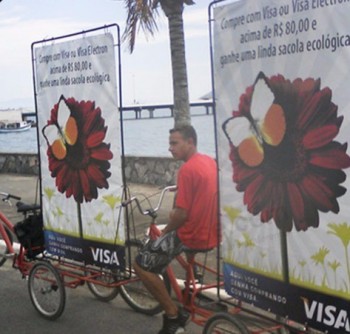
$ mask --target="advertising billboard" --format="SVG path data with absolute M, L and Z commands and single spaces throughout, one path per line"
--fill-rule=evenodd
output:
M 34 64 L 39 141 L 43 217 L 44 221 L 46 250 L 51 254 L 66 258 L 108 267 L 121 265 L 123 261 L 124 247 L 124 224 L 120 206 L 123 193 L 123 185 L 121 165 L 121 140 L 116 73 L 115 40 L 112 33 L 105 32 L 93 35 L 82 34 L 72 38 L 43 43 L 39 43 L 34 46 Z
M 348 89 L 350 78 L 347 67 L 350 62 L 350 25 L 347 17 L 350 10 L 350 1 L 338 0 L 278 0 L 244 0 L 213 4 L 213 61 L 217 125 L 218 155 L 220 171 L 220 206 L 222 214 L 222 225 L 225 289 L 230 295 L 258 307 L 329 333 L 350 333 L 349 313 L 350 287 L 350 190 L 350 155 L 348 144 L 350 129 L 350 99 Z

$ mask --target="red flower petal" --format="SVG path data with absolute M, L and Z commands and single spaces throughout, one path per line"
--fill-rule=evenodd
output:
M 105 145 L 102 147 L 100 146 L 91 150 L 90 155 L 90 157 L 99 160 L 109 160 L 113 158 L 113 153 L 110 151 L 108 146 L 106 145 Z
M 272 213 L 270 209 L 268 209 L 264 208 L 261 213 L 260 218 L 261 222 L 265 223 L 269 221 L 272 217 Z
M 276 199 L 280 198 L 280 196 L 275 194 L 278 190 L 278 189 L 275 185 L 275 183 L 270 180 L 269 180 L 265 182 L 263 191 L 261 195 L 265 200 L 266 205 L 263 206 L 262 209 L 260 217 L 262 222 L 268 222 L 273 216 L 275 209 L 278 204 L 277 205 Z
M 84 133 L 88 134 L 99 131 L 103 131 L 106 132 L 106 128 L 104 126 L 104 121 L 101 116 L 101 111 L 99 110 L 95 110 L 85 115 L 85 119 L 82 130 Z
M 292 230 L 293 225 L 293 221 L 292 216 L 288 210 L 288 208 L 284 207 L 286 208 L 276 210 L 274 214 L 274 220 L 276 224 L 277 227 L 282 230 L 288 232 Z
M 94 133 L 88 137 L 86 141 L 86 145 L 88 148 L 92 148 L 97 146 L 101 144 L 103 141 L 105 137 L 105 133 L 101 131 Z
M 339 131 L 338 127 L 335 125 L 327 125 L 307 132 L 302 141 L 302 142 L 306 149 L 313 149 L 325 146 L 329 143 L 335 138 Z
M 326 88 L 321 91 L 316 92 L 307 104 L 302 108 L 298 114 L 298 128 L 306 130 L 311 127 L 315 127 L 315 125 L 321 125 L 325 124 L 324 120 L 328 118 L 330 114 L 335 116 L 335 114 L 329 107 L 331 104 L 331 90 L 328 88 Z
M 287 186 L 289 201 L 291 208 L 293 216 L 293 219 L 296 221 L 303 222 L 304 218 L 304 210 L 305 212 L 304 205 L 304 200 L 302 195 L 297 185 L 293 183 L 287 183 Z
M 73 195 L 76 201 L 76 202 L 81 203 L 83 202 L 83 195 L 82 186 L 80 182 L 79 172 L 78 170 L 73 173 L 72 172 L 71 187 L 73 190 Z
M 85 199 L 88 203 L 90 201 L 93 199 L 92 195 L 90 191 L 90 185 L 89 178 L 85 170 L 81 170 L 79 171 L 80 183 Z
M 350 158 L 346 153 L 339 149 L 329 149 L 325 150 L 320 150 L 316 152 L 311 153 L 310 158 L 309 160 L 310 164 L 324 168 L 335 169 L 341 169 L 350 167 Z
M 108 184 L 106 180 L 105 176 L 101 170 L 96 165 L 92 164 L 91 163 L 88 167 L 87 171 L 86 171 L 89 178 L 89 179 L 93 181 L 95 185 L 99 188 L 108 188 Z
M 58 171 L 56 179 L 56 183 L 60 192 L 64 192 L 69 186 L 70 177 L 69 176 L 70 170 L 68 166 L 67 165 L 63 165 L 61 169 Z
M 277 226 L 282 229 L 289 232 L 292 228 L 292 216 L 288 210 L 287 201 L 287 193 L 286 188 L 283 183 L 279 182 L 275 182 L 274 190 L 271 194 L 271 199 L 270 199 L 273 216 Z
M 248 210 L 254 215 L 258 214 L 260 210 L 257 209 L 259 200 L 260 200 L 259 191 L 262 185 L 264 178 L 262 175 L 260 175 L 256 178 L 248 185 L 244 194 L 244 203 L 248 205 Z
M 330 199 L 334 195 L 332 191 L 318 178 L 312 175 L 308 175 L 310 176 L 304 178 L 300 184 L 303 192 L 308 195 L 308 197 L 312 199 L 315 204 L 317 204 L 317 207 L 323 211 L 328 211 L 332 209 L 333 205 Z

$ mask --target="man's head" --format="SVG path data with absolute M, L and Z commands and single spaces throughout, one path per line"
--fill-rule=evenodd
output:
M 176 127 L 168 131 L 170 132 L 169 141 L 169 150 L 175 159 L 180 160 L 187 161 L 193 154 L 197 152 L 197 135 L 195 129 L 191 126 L 187 126 Z

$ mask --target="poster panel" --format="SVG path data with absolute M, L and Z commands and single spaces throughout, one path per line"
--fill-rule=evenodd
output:
M 220 205 L 222 214 L 225 287 L 227 292 L 238 299 L 329 333 L 350 333 L 349 312 L 350 290 L 350 190 L 350 161 L 348 144 L 350 129 L 350 101 L 348 87 L 350 76 L 347 66 L 350 62 L 350 23 L 348 19 L 350 1 L 338 0 L 277 0 L 244 0 L 214 5 L 213 36 L 213 57 L 220 173 Z
M 89 36 L 81 35 L 69 40 L 47 44 L 43 43 L 34 48 L 34 65 L 35 71 L 41 177 L 42 199 L 46 249 L 50 254 L 107 267 L 123 265 L 124 253 L 124 224 L 120 206 L 123 192 L 123 184 L 121 168 L 121 138 L 119 122 L 114 38 L 112 33 L 105 33 Z

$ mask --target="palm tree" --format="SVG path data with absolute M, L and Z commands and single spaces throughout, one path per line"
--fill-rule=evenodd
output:
M 168 20 L 171 56 L 173 84 L 174 112 L 174 118 L 175 126 L 186 125 L 191 124 L 189 101 L 188 83 L 185 53 L 184 27 L 183 22 L 183 15 L 184 5 L 190 5 L 194 4 L 192 0 L 125 0 L 126 7 L 128 12 L 125 31 L 124 30 L 123 39 L 128 41 L 131 54 L 134 50 L 136 39 L 136 34 L 140 28 L 146 33 L 153 35 L 157 28 L 156 17 L 159 15 L 157 10 L 159 3 Z

